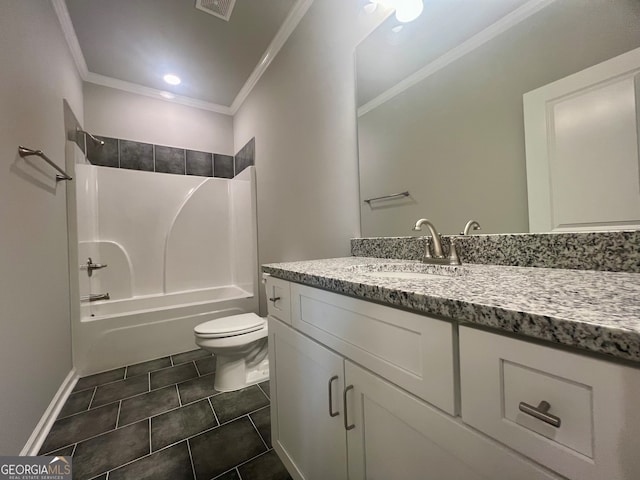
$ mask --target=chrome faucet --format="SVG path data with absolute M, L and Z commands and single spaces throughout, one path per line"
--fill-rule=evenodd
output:
M 83 270 L 87 270 L 87 273 L 89 277 L 91 277 L 94 270 L 101 269 L 107 267 L 107 264 L 97 264 L 93 262 L 91 257 L 88 257 L 88 260 L 86 264 L 80 265 L 80 269 Z
M 480 224 L 476 221 L 475 220 L 471 220 L 469 221 L 468 221 L 464 228 L 463 232 L 461 232 L 461 235 L 468 235 L 472 228 L 474 230 L 480 230 L 481 228 Z
M 413 231 L 420 231 L 423 224 L 426 225 L 430 232 L 432 238 L 433 248 L 433 256 L 429 248 L 429 243 L 426 244 L 425 254 L 422 260 L 423 263 L 438 264 L 460 265 L 460 261 L 456 251 L 455 245 L 452 238 L 451 240 L 449 256 L 447 257 L 443 254 L 441 238 L 434 225 L 427 219 L 422 218 L 418 220 L 413 228 Z

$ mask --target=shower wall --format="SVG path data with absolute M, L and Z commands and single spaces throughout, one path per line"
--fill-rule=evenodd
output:
M 252 231 L 251 170 L 231 180 L 184 175 L 161 174 L 80 164 L 76 168 L 78 191 L 78 226 L 80 263 L 86 263 L 90 256 L 95 263 L 108 264 L 107 268 L 94 271 L 90 278 L 85 272 L 80 275 L 81 296 L 108 292 L 112 299 L 180 292 L 242 283 L 250 293 L 253 289 L 253 278 L 256 267 Z

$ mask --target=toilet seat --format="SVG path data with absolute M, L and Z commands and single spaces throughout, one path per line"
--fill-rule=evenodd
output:
M 196 326 L 194 329 L 196 336 L 203 338 L 223 338 L 241 335 L 251 333 L 259 330 L 263 328 L 265 324 L 265 319 L 260 317 L 254 313 L 244 313 L 246 314 L 235 315 L 218 319 L 211 320 Z

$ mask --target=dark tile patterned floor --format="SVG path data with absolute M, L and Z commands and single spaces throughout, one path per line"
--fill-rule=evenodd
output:
M 187 480 L 291 480 L 289 475 L 272 448 L 270 434 L 269 381 L 234 392 L 220 393 L 214 389 L 215 359 L 205 351 L 194 350 L 82 378 L 78 381 L 40 450 L 40 454 L 73 455 L 73 478 L 77 480 Z

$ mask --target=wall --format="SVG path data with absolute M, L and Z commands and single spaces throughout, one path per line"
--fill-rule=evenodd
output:
M 367 236 L 410 235 L 410 228 L 419 217 L 426 217 L 432 220 L 441 233 L 457 234 L 471 217 L 481 223 L 482 233 L 529 232 L 522 94 L 640 46 L 640 3 L 636 0 L 590 0 L 587 6 L 583 0 L 558 0 L 533 16 L 397 96 L 359 118 L 361 188 L 363 199 L 408 190 L 413 194 L 410 201 L 379 202 L 380 208 L 362 207 L 362 235 Z
M 3 0 L 0 4 L 0 63 L 2 70 L 0 77 L 0 193 L 0 323 L 2 330 L 0 337 L 0 382 L 2 393 L 0 400 L 0 454 L 7 455 L 19 453 L 56 392 L 72 368 L 69 302 L 69 285 L 65 183 L 55 184 L 53 169 L 37 158 L 28 161 L 17 157 L 17 145 L 43 150 L 58 165 L 65 166 L 65 135 L 63 119 L 63 98 L 67 98 L 77 117 L 82 118 L 82 86 L 50 1 Z
M 236 150 L 254 136 L 257 179 L 259 264 L 273 262 L 349 255 L 349 239 L 359 234 L 359 201 L 353 54 L 355 46 L 380 20 L 380 15 L 365 16 L 359 9 L 359 1 L 319 0 L 314 3 L 234 117 L 234 134 Z M 261 295 L 261 313 L 266 313 L 265 298 Z
M 216 113 L 97 85 L 85 83 L 84 88 L 85 114 L 85 128 L 92 133 L 98 135 L 168 146 L 231 155 L 235 153 L 233 139 L 233 120 L 231 116 Z

